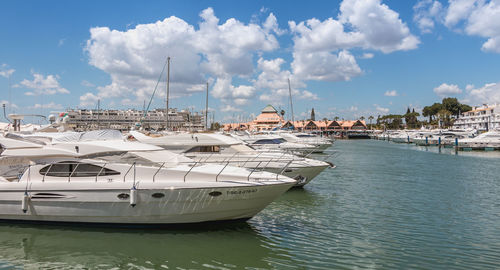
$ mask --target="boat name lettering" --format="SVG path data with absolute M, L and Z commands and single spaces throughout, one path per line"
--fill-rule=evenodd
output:
M 257 189 L 246 189 L 244 190 L 233 190 L 227 191 L 227 195 L 235 195 L 246 194 L 253 193 L 257 192 Z

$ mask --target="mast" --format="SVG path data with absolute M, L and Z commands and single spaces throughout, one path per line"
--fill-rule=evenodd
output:
M 291 109 L 292 119 L 292 123 L 294 123 L 294 117 L 293 108 L 292 95 L 290 83 L 290 79 L 288 78 L 289 94 L 290 103 Z
M 168 56 L 167 59 L 167 71 L 166 96 L 166 126 L 165 128 L 168 132 L 169 117 L 168 113 L 169 107 L 169 92 L 170 68 L 170 56 Z
M 11 74 L 9 74 L 8 78 L 9 94 L 9 113 L 12 113 L 12 95 L 11 91 L 12 93 L 11 86 Z
M 209 84 L 207 81 L 206 86 L 206 101 L 205 118 L 205 127 L 207 131 L 208 129 L 208 96 Z
M 97 128 L 99 131 L 100 127 L 100 99 L 98 99 L 97 108 Z

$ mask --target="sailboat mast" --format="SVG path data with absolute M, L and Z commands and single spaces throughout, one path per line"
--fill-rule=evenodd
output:
M 290 79 L 288 78 L 289 94 L 290 103 L 291 109 L 292 119 L 292 123 L 294 123 L 294 115 L 293 108 L 292 95 L 290 83 Z
M 205 127 L 207 131 L 208 129 L 208 96 L 209 84 L 207 81 L 206 86 L 206 101 L 205 118 Z
M 168 109 L 169 111 L 169 89 L 170 65 L 170 57 L 168 57 L 167 60 L 167 73 L 166 90 L 166 125 L 165 129 L 168 130 L 169 118 Z
M 99 131 L 100 127 L 100 99 L 98 99 L 97 108 L 97 128 Z

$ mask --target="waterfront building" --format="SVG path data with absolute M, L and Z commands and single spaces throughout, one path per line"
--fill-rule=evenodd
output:
M 271 105 L 267 105 L 261 112 L 261 114 L 257 116 L 254 120 L 246 123 L 232 123 L 224 124 L 222 128 L 226 131 L 235 130 L 244 130 L 261 131 L 272 130 L 281 127 L 284 123 L 283 116 L 279 115 L 277 110 Z
M 360 120 L 346 121 L 342 121 L 320 120 L 316 121 L 311 119 L 312 120 L 285 121 L 275 108 L 271 105 L 267 105 L 254 120 L 246 123 L 230 123 L 222 125 L 225 131 L 237 130 L 260 131 L 265 131 L 279 129 L 287 129 L 291 130 L 312 132 L 316 133 L 331 134 L 350 131 L 366 131 L 367 127 L 365 122 Z M 314 118 L 314 114 L 312 113 L 310 118 Z
M 475 107 L 470 111 L 462 113 L 458 119 L 454 123 L 453 127 L 457 129 L 475 129 L 479 131 L 487 131 L 496 129 L 500 128 L 500 104 L 489 105 L 485 104 L 481 106 Z
M 144 116 L 144 111 L 132 109 L 124 110 L 103 110 L 71 109 L 66 112 L 68 120 L 67 121 L 68 127 L 78 131 L 93 130 L 106 128 L 107 129 L 115 129 L 123 131 L 141 127 L 147 130 L 153 129 L 156 130 L 164 130 L 166 126 L 166 109 L 156 109 L 148 112 Z M 197 112 L 192 113 L 188 110 L 179 110 L 170 108 L 168 112 L 168 130 L 199 130 L 204 128 L 204 116 Z

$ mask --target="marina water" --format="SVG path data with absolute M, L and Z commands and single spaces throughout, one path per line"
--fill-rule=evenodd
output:
M 453 152 L 453 150 L 402 145 L 381 141 L 362 140 L 358 141 L 337 141 L 333 149 L 337 152 L 332 160 L 338 167 L 324 172 L 303 189 L 291 190 L 247 223 L 216 225 L 165 230 L 115 229 L 0 224 L 0 268 L 97 269 L 368 269 L 487 269 L 500 268 L 500 156 L 498 152 L 482 153 Z

